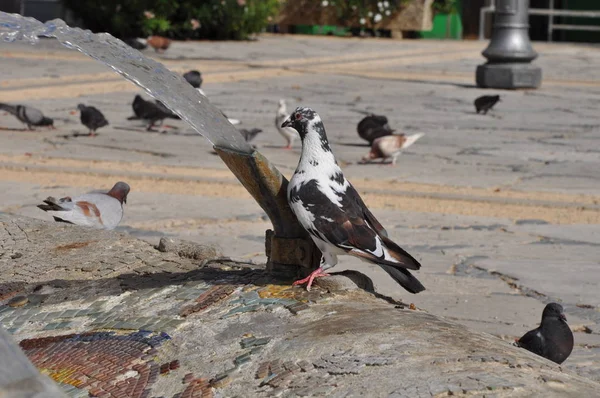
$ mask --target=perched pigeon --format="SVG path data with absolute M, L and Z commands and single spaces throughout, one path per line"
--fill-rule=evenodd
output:
M 54 129 L 53 123 L 53 119 L 44 116 L 42 111 L 32 107 L 24 105 L 17 105 L 13 106 L 8 104 L 0 103 L 0 109 L 8 112 L 16 117 L 23 123 L 26 124 L 29 130 L 33 130 L 33 126 L 48 126 Z
M 137 50 L 143 50 L 147 48 L 147 42 L 145 39 L 127 38 L 123 40 L 126 44 L 133 48 Z
M 394 130 L 392 130 L 388 124 L 388 120 L 386 116 L 372 114 L 365 117 L 358 123 L 357 128 L 358 135 L 363 139 L 369 142 L 370 145 L 372 145 L 373 141 L 378 138 L 384 136 L 392 134 Z
M 572 332 L 566 321 L 562 305 L 555 303 L 549 303 L 544 309 L 542 315 L 541 323 L 539 327 L 528 332 L 518 340 L 516 341 L 516 345 L 559 364 L 565 361 L 571 353 L 574 345 L 574 340 Z
M 78 225 L 110 230 L 114 229 L 120 222 L 123 216 L 123 203 L 126 203 L 128 194 L 130 190 L 129 185 L 123 182 L 117 182 L 108 193 L 88 193 L 73 198 L 69 197 L 62 198 L 58 200 L 52 197 L 48 197 L 43 204 L 38 205 L 37 207 L 51 214 L 57 222 L 64 222 Z
M 80 117 L 81 123 L 89 129 L 89 135 L 94 137 L 97 129 L 108 125 L 109 123 L 104 116 L 101 111 L 96 108 L 92 106 L 87 106 L 83 104 L 78 104 L 78 109 L 80 112 Z
M 128 120 L 143 119 L 149 123 L 146 131 L 151 131 L 155 124 L 160 121 L 161 123 L 166 118 L 178 119 L 179 117 L 171 112 L 168 108 L 161 104 L 160 105 L 154 102 L 144 100 L 140 95 L 136 95 L 132 104 L 132 106 L 135 116 L 129 117 Z
M 298 166 L 288 186 L 287 194 L 290 207 L 300 223 L 307 231 L 323 255 L 320 268 L 312 272 L 307 278 L 294 282 L 295 285 L 306 283 L 309 291 L 314 278 L 329 275 L 323 272 L 337 264 L 337 255 L 347 254 L 378 265 L 384 269 L 394 280 L 411 293 L 418 293 L 426 288 L 406 269 L 417 270 L 421 267 L 419 262 L 389 238 L 386 231 L 366 206 L 356 190 L 346 179 L 336 161 L 329 145 L 324 126 L 318 114 L 311 109 L 298 107 L 283 124 L 282 127 L 292 127 L 299 132 L 302 142 L 302 151 Z
M 191 85 L 196 89 L 200 89 L 203 82 L 203 80 L 200 72 L 196 70 L 191 70 L 183 74 L 184 79 Z
M 298 133 L 294 128 L 290 127 L 286 127 L 281 124 L 287 119 L 289 115 L 287 111 L 285 99 L 280 99 L 275 121 L 276 127 L 280 134 L 286 139 L 287 143 L 286 149 L 291 149 L 295 140 L 298 135 Z
M 161 53 L 168 49 L 171 43 L 171 40 L 167 38 L 160 36 L 151 36 L 147 38 L 147 44 L 151 46 L 156 52 L 160 52 Z
M 239 130 L 241 134 L 244 138 L 247 143 L 251 142 L 256 136 L 257 135 L 262 132 L 262 130 L 257 128 L 254 128 L 249 130 L 245 129 L 241 129 Z
M 387 159 L 391 157 L 392 159 L 391 165 L 395 165 L 397 157 L 399 156 L 402 150 L 412 145 L 419 139 L 424 136 L 423 132 L 407 136 L 402 134 L 396 135 L 391 135 L 380 137 L 374 140 L 371 147 L 371 150 L 368 155 L 362 158 L 362 162 L 367 162 L 374 159 L 382 159 L 382 163 Z
M 496 103 L 500 101 L 500 95 L 496 95 L 494 96 L 483 96 L 479 97 L 474 101 L 474 105 L 476 109 L 478 115 L 481 111 L 485 115 Z

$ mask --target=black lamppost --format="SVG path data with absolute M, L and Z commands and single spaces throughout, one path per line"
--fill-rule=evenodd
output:
M 540 68 L 531 64 L 538 54 L 532 48 L 528 32 L 529 0 L 497 0 L 492 35 L 489 45 L 481 54 L 489 61 L 477 67 L 476 74 L 477 87 L 488 88 L 508 89 L 531 88 L 538 88 L 541 84 L 542 73 Z

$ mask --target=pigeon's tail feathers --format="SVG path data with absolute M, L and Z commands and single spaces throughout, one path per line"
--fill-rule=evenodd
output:
M 404 269 L 418 270 L 421 268 L 421 264 L 409 254 L 388 238 L 380 236 L 379 242 L 375 251 L 363 249 L 352 248 L 347 251 L 347 254 L 360 258 L 379 265 L 388 265 L 395 268 Z
M 75 224 L 71 222 L 63 219 L 56 216 L 53 216 L 54 221 L 57 222 L 61 222 L 69 224 Z
M 141 118 L 135 115 L 133 116 L 131 116 L 126 119 L 128 120 L 140 120 Z
M 425 135 L 424 133 L 418 133 L 407 136 L 405 136 L 406 140 L 401 148 L 404 149 L 410 146 Z
M 13 115 L 17 115 L 17 108 L 14 106 L 8 104 L 2 103 L 0 103 L 0 110 L 3 110 L 8 112 L 12 114 Z
M 408 270 L 395 268 L 391 266 L 383 264 L 379 264 L 381 268 L 385 271 L 399 284 L 405 289 L 411 293 L 416 294 L 420 292 L 425 290 L 425 288 L 418 279 L 411 274 Z
M 39 208 L 45 211 L 65 211 L 70 210 L 61 206 L 58 200 L 53 197 L 48 197 L 47 199 L 43 201 L 44 203 L 37 206 Z

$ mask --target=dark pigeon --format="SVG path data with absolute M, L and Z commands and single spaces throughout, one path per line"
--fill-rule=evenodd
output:
M 42 111 L 32 107 L 23 105 L 12 105 L 0 103 L 0 109 L 6 111 L 15 116 L 18 120 L 27 125 L 28 130 L 33 130 L 33 126 L 48 126 L 54 129 L 53 123 L 53 119 L 44 116 Z
M 481 111 L 485 115 L 496 103 L 500 101 L 500 95 L 490 96 L 486 96 L 479 97 L 474 101 L 474 105 L 476 109 L 478 115 Z
M 107 126 L 109 123 L 104 116 L 101 111 L 96 108 L 92 106 L 87 106 L 83 104 L 78 104 L 78 109 L 80 112 L 80 117 L 81 123 L 89 129 L 89 135 L 94 136 L 97 129 Z
M 168 118 L 171 118 L 179 120 L 181 119 L 179 116 L 174 113 L 164 105 L 161 101 L 157 100 L 155 100 L 155 102 L 161 110 L 165 111 L 164 112 L 169 114 Z
M 363 139 L 369 142 L 370 146 L 375 139 L 385 136 L 390 135 L 395 131 L 388 126 L 388 120 L 386 116 L 372 114 L 367 116 L 360 121 L 357 126 L 357 131 L 359 136 Z
M 200 88 L 203 82 L 203 80 L 200 72 L 196 70 L 192 70 L 183 74 L 184 79 L 191 85 L 196 89 Z
M 123 40 L 126 44 L 133 48 L 137 50 L 143 50 L 147 48 L 147 44 L 142 42 L 135 38 L 128 38 Z
M 157 122 L 161 122 L 166 118 L 178 119 L 179 117 L 171 112 L 168 108 L 161 104 L 160 105 L 154 102 L 144 100 L 140 95 L 136 95 L 132 104 L 132 106 L 135 116 L 129 117 L 128 120 L 132 120 L 141 119 L 147 121 L 149 124 L 146 131 L 152 131 L 152 129 Z
M 574 345 L 574 340 L 572 332 L 566 321 L 562 305 L 555 303 L 550 303 L 544 309 L 540 326 L 537 328 L 528 332 L 518 340 L 516 341 L 516 345 L 559 364 L 563 363 L 567 359 L 571 353 Z

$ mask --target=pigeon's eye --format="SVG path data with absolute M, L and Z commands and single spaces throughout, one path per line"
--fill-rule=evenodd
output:
M 303 116 L 299 113 L 297 113 L 296 115 L 295 113 L 295 118 L 296 120 L 300 120 L 302 117 Z

